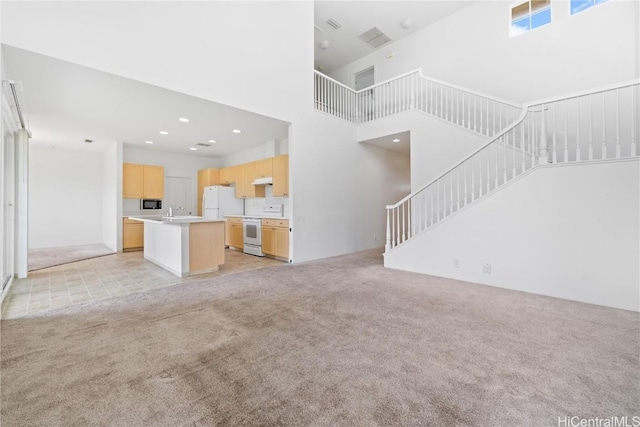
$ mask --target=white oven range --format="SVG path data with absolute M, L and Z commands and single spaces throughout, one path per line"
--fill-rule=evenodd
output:
M 262 243 L 261 218 L 277 218 L 283 216 L 283 205 L 268 205 L 263 208 L 262 215 L 253 217 L 251 216 L 245 216 L 243 219 L 243 251 L 245 253 L 257 256 L 264 256 L 262 249 Z

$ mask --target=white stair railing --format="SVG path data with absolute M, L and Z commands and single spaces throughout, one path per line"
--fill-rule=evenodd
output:
M 360 91 L 356 91 L 315 70 L 314 79 L 314 96 L 316 109 L 357 124 L 374 120 L 411 110 L 420 111 L 487 137 L 492 136 L 514 121 L 521 111 L 521 106 L 505 100 L 424 76 L 419 69 L 382 82 Z
M 439 222 L 538 165 L 559 162 L 574 162 L 638 156 L 637 144 L 640 124 L 638 103 L 640 82 L 636 80 L 590 91 L 526 104 L 516 121 L 501 131 L 487 143 L 428 184 L 394 204 L 387 206 L 387 224 L 385 248 L 387 252 L 427 230 Z

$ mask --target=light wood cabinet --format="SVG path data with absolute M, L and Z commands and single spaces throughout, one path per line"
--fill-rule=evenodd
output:
M 145 198 L 152 199 L 164 199 L 164 167 L 160 166 L 147 165 L 127 163 L 123 163 L 123 198 L 128 198 L 141 199 Z
M 123 221 L 123 250 L 136 250 L 144 248 L 144 223 L 137 221 L 132 220 L 125 218 Z
M 266 158 L 255 162 L 255 173 L 254 178 L 264 178 L 273 176 L 273 158 Z
M 273 196 L 288 196 L 289 190 L 289 156 L 285 154 L 273 158 Z
M 144 165 L 143 172 L 144 170 L 143 188 L 143 198 L 156 199 L 164 199 L 164 167 L 158 166 Z
M 229 185 L 233 183 L 237 182 L 239 169 L 238 166 L 233 166 L 220 169 L 220 181 L 221 185 Z
M 274 157 L 224 168 L 219 170 L 219 181 L 220 185 L 226 185 L 235 184 L 236 198 L 252 198 L 265 197 L 265 190 L 266 186 L 262 185 L 254 186 L 252 182 L 259 178 L 273 177 L 273 196 L 288 196 L 289 189 L 288 170 L 288 154 Z
M 242 218 L 238 217 L 231 217 L 225 219 L 225 245 L 239 249 L 243 249 L 243 229 Z
M 262 250 L 264 254 L 275 256 L 281 258 L 289 259 L 289 224 L 288 220 L 276 219 L 262 219 Z
M 202 208 L 204 188 L 208 186 L 219 185 L 221 184 L 220 179 L 220 169 L 212 168 L 200 170 L 199 169 L 197 179 L 198 179 L 197 202 L 197 215 L 202 217 Z
M 139 199 L 143 198 L 144 184 L 144 166 L 139 164 L 123 163 L 123 198 L 132 198 Z
M 250 198 L 265 197 L 265 186 L 261 185 L 259 186 L 251 185 L 256 178 L 257 168 L 259 162 L 251 162 L 240 165 L 242 169 L 242 178 L 236 182 L 236 197 L 243 198 Z

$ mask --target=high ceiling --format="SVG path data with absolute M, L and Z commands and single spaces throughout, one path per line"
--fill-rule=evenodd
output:
M 314 52 L 315 68 L 325 73 L 329 73 L 376 50 L 357 37 L 375 26 L 392 40 L 376 49 L 384 49 L 386 45 L 413 33 L 478 1 L 438 0 L 406 1 L 364 1 L 315 1 L 315 43 Z M 328 22 L 332 18 L 342 26 L 335 30 Z M 328 47 L 323 50 L 322 43 L 328 41 Z
M 30 145 L 99 152 L 117 141 L 131 147 L 207 157 L 220 157 L 259 146 L 270 140 L 283 140 L 288 138 L 288 123 L 198 98 L 2 44 L 6 78 L 22 82 L 24 89 L 23 96 L 33 136 Z M 376 50 L 357 38 L 360 34 L 376 26 L 391 39 L 390 43 L 408 35 L 473 3 L 469 1 L 448 0 L 444 1 L 315 1 L 315 66 L 328 73 Z M 336 30 L 326 22 L 331 18 L 342 26 Z M 320 46 L 323 41 L 328 42 L 329 47 L 323 50 Z M 189 119 L 188 124 L 178 121 L 182 116 Z M 241 133 L 233 133 L 233 129 L 240 129 Z M 383 50 L 388 43 L 376 48 Z M 197 144 L 210 144 L 209 148 Z M 160 131 L 169 132 L 165 136 Z
M 288 139 L 288 123 L 249 112 L 85 67 L 9 46 L 3 45 L 3 58 L 8 79 L 23 82 L 23 96 L 32 136 L 30 145 L 76 150 L 102 152 L 116 140 L 132 147 L 206 157 L 219 157 L 260 146 L 270 140 Z M 189 118 L 189 123 L 182 123 L 178 118 Z M 204 148 L 199 143 L 211 145 Z M 242 133 L 233 133 L 234 128 Z M 94 141 L 86 144 L 85 139 Z M 165 136 L 160 131 L 169 132 Z

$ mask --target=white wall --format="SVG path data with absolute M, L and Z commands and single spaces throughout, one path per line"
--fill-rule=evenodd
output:
M 103 195 L 102 191 L 103 165 L 102 155 L 98 154 L 48 148 L 30 147 L 29 162 L 29 249 L 103 243 Z
M 419 112 L 412 111 L 388 117 L 358 126 L 357 133 L 357 138 L 361 141 L 406 131 L 410 131 L 411 172 L 411 192 L 415 191 L 449 169 L 461 159 L 488 141 L 489 140 L 466 130 L 452 126 L 441 120 Z M 396 202 L 409 193 L 408 192 L 393 202 Z
M 197 171 L 206 168 L 219 166 L 219 161 L 216 159 L 155 151 L 133 148 L 125 146 L 123 150 L 123 161 L 127 163 L 135 163 L 160 166 L 164 166 L 164 173 L 165 177 L 174 177 L 191 178 L 192 182 L 192 192 L 193 206 L 189 207 L 186 211 L 196 212 L 197 194 Z M 139 211 L 139 199 L 123 199 L 123 215 L 149 214 L 147 212 Z
M 375 236 L 379 223 L 361 220 L 384 206 L 379 188 L 370 187 L 378 171 L 373 160 L 356 141 L 354 127 L 313 111 L 313 2 L 304 1 L 292 2 L 52 2 L 3 2 L 2 34 L 7 44 L 199 97 L 290 122 L 289 139 L 291 197 L 292 250 L 294 261 L 301 261 L 344 253 L 381 244 L 380 236 Z M 125 148 L 125 161 L 134 161 Z
M 122 143 L 115 143 L 102 155 L 102 218 L 103 222 L 102 227 L 102 237 L 103 243 L 115 252 L 122 249 L 122 224 L 120 220 L 120 212 L 122 212 L 121 187 L 122 189 Z
M 504 1 L 480 1 L 405 38 L 380 48 L 371 54 L 331 73 L 331 77 L 353 87 L 353 73 L 375 65 L 376 81 L 380 82 L 416 68 L 422 67 L 426 75 L 517 102 L 524 102 L 628 80 L 639 76 L 640 44 L 638 33 L 640 7 L 638 1 L 612 0 L 572 16 L 569 15 L 569 1 L 553 0 L 552 5 L 552 23 L 516 37 L 509 37 L 510 8 L 516 2 Z M 395 54 L 390 60 L 386 57 L 391 51 Z
M 385 256 L 385 266 L 445 277 L 636 311 L 640 309 L 640 160 L 632 160 L 603 163 L 556 165 L 537 169 L 437 226 L 421 236 Z M 483 263 L 491 263 L 491 274 L 483 273 Z M 458 260 L 459 268 L 454 268 L 454 259 Z

